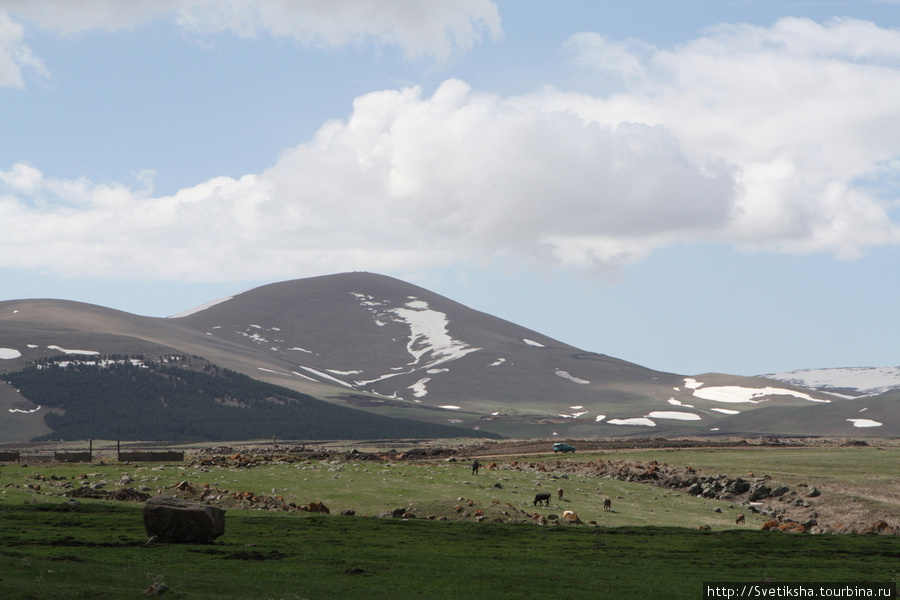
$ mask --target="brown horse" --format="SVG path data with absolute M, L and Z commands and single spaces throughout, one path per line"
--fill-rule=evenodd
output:
M 603 503 L 604 511 L 608 512 L 611 511 L 611 499 L 607 497 L 608 498 L 604 498 Z

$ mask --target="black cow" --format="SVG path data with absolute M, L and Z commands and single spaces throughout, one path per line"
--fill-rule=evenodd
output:
M 538 493 L 535 497 L 533 505 L 536 506 L 543 502 L 545 506 L 549 506 L 549 502 L 551 495 L 550 493 Z

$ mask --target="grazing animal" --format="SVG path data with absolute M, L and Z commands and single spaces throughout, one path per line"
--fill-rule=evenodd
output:
M 611 499 L 607 497 L 608 498 L 604 498 L 603 503 L 604 511 L 608 512 L 611 511 Z
M 539 493 L 535 495 L 534 504 L 535 506 L 543 502 L 545 506 L 549 506 L 549 502 L 551 495 L 550 493 Z
M 558 497 L 561 501 L 563 499 L 564 491 L 561 487 L 557 491 Z
M 736 525 L 740 525 L 745 523 L 745 516 L 743 513 L 739 513 L 741 514 L 738 514 L 735 521 Z

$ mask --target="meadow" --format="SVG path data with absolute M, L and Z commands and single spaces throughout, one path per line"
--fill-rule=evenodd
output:
M 481 458 L 486 468 L 473 475 L 468 461 L 422 460 L 356 460 L 347 454 L 313 459 L 260 461 L 253 466 L 202 464 L 198 461 L 172 464 L 98 462 L 92 464 L 16 463 L 0 466 L 0 581 L 6 598 L 134 598 L 157 594 L 184 599 L 219 598 L 306 599 L 331 598 L 702 598 L 704 582 L 897 582 L 900 577 L 900 536 L 791 534 L 759 531 L 764 518 L 728 501 L 702 499 L 651 485 L 580 475 L 576 466 L 596 460 L 655 460 L 692 466 L 705 473 L 763 472 L 788 483 L 815 482 L 822 490 L 821 503 L 864 503 L 900 516 L 895 499 L 900 452 L 894 448 L 656 450 Z M 139 503 L 65 498 L 64 493 L 84 486 L 106 491 L 128 486 L 171 494 L 186 481 L 192 488 L 222 492 L 220 503 L 227 509 L 225 534 L 210 545 L 146 544 Z M 331 515 L 254 508 L 279 497 L 298 506 L 317 501 L 329 507 Z M 535 492 L 553 491 L 550 507 L 533 506 Z M 583 524 L 571 524 L 559 518 L 566 509 L 577 513 Z M 258 502 L 234 498 L 235 492 L 250 492 Z M 738 527 L 733 520 L 738 511 L 746 513 L 746 524 Z M 602 511 L 604 497 L 612 498 L 612 512 Z M 389 518 L 398 509 L 415 518 Z M 546 525 L 536 525 L 535 513 L 545 518 Z

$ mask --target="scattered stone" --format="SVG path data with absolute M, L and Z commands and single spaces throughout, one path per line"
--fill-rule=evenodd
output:
M 748 501 L 752 502 L 764 499 L 770 496 L 772 490 L 763 482 L 759 482 L 752 485 L 749 491 Z

